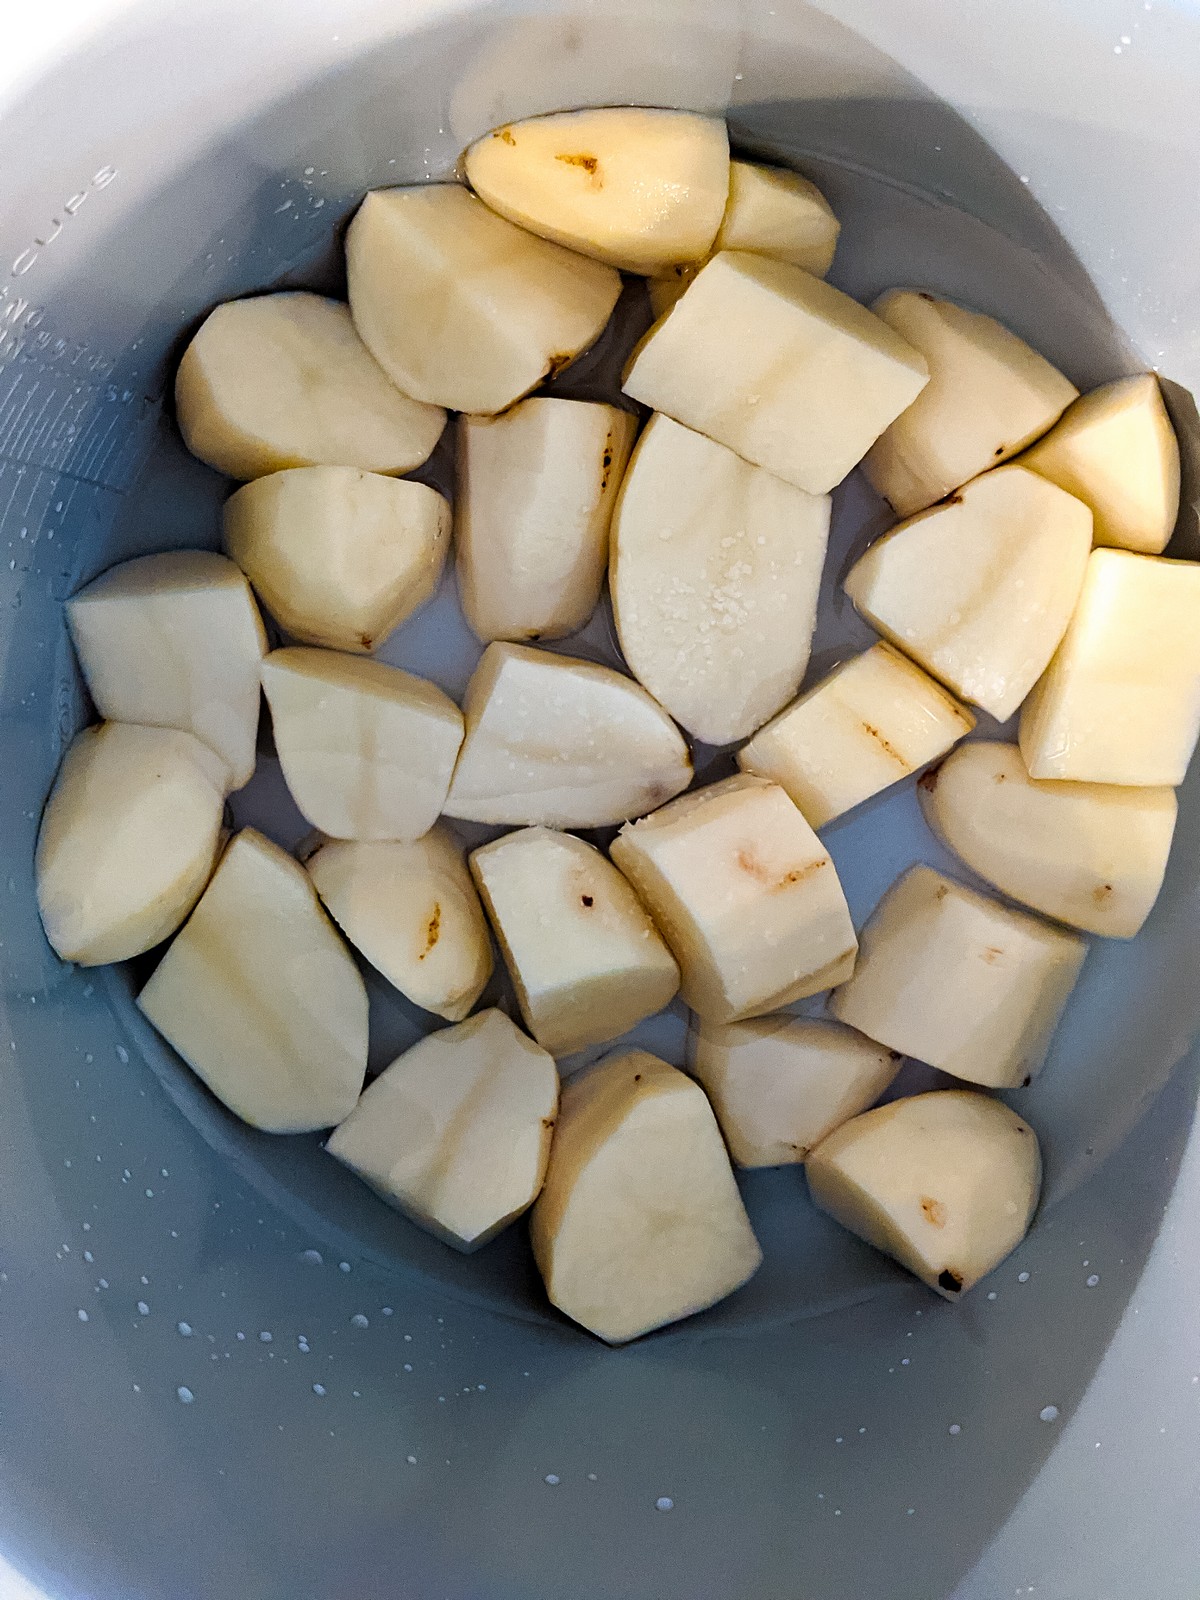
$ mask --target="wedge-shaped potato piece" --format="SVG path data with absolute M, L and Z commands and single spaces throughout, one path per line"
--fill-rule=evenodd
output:
M 679 969 L 647 913 L 620 872 L 595 847 L 569 834 L 536 827 L 508 835 L 473 852 L 470 865 L 513 980 L 525 1023 L 539 1044 L 558 1057 L 619 1036 L 669 1003 L 679 988 Z
M 379 1194 L 449 1245 L 469 1253 L 487 1242 L 529 1207 L 543 1185 L 558 1105 L 559 1081 L 553 1059 L 517 1029 L 502 1012 L 492 1009 L 426 1037 L 390 1065 L 368 1088 L 355 1108 L 328 1139 L 326 1150 L 364 1178 Z
M 844 663 L 765 726 L 737 753 L 740 768 L 780 784 L 813 828 L 818 829 L 942 755 L 974 728 L 974 716 L 928 675 L 887 644 L 879 644 Z
M 458 184 L 438 184 L 375 191 L 367 195 L 347 233 L 346 252 L 350 305 L 358 335 L 394 383 L 425 402 L 464 412 L 496 414 L 563 367 L 598 338 L 621 292 L 617 271 L 538 238 L 502 218 Z
M 889 426 L 862 463 L 871 483 L 903 517 L 925 508 L 983 472 L 1012 457 L 1047 431 L 1079 393 L 1077 389 L 1055 368 L 997 320 L 917 290 L 890 290 L 874 303 L 872 310 L 927 359 L 930 381 L 913 405 Z
M 462 417 L 458 425 L 456 539 L 459 594 L 468 623 L 481 639 L 523 640 L 561 638 L 583 627 L 599 602 L 608 556 L 610 518 L 638 425 L 634 414 L 603 404 L 535 395 L 496 418 Z
M 816 184 L 790 169 L 735 160 L 731 162 L 728 202 L 715 244 L 715 250 L 745 251 L 788 262 L 823 278 L 832 264 L 841 225 Z
M 852 1030 L 829 1021 L 778 1014 L 726 1025 L 699 1024 L 692 1041 L 692 1071 L 707 1092 L 734 1161 L 741 1167 L 767 1167 L 801 1162 L 833 1130 L 874 1103 L 894 1079 L 902 1058 Z
M 200 902 L 137 999 L 142 1012 L 211 1090 L 243 1120 L 268 1132 L 297 1133 L 331 1126 L 346 1116 L 357 1100 L 367 1067 L 368 1005 L 364 984 L 352 958 L 324 914 L 308 876 L 292 858 L 251 828 L 234 836 Z
M 469 684 L 464 701 L 466 736 L 444 810 L 448 816 L 482 823 L 583 828 L 613 824 L 647 812 L 686 788 L 692 777 L 686 741 L 654 700 L 631 680 L 605 666 L 512 644 L 494 643 L 487 648 Z
M 731 174 L 725 120 L 683 111 L 629 107 L 610 107 L 550 114 L 503 126 L 482 137 L 465 152 L 465 175 L 472 188 L 496 212 L 533 233 L 630 273 L 651 274 L 676 262 L 701 259 L 710 251 L 726 206 Z
M 346 467 L 322 466 L 274 473 L 242 488 L 227 501 L 224 510 L 225 549 L 247 575 L 265 606 L 287 633 L 301 642 L 367 654 L 435 592 L 449 548 L 451 524 L 449 503 L 431 487 Z
M 228 774 L 219 757 L 192 735 L 174 730 L 108 722 L 78 734 L 67 751 L 43 813 L 36 854 L 37 901 L 48 940 L 62 958 L 88 966 L 120 961 L 147 951 L 176 930 L 193 907 L 214 868 L 218 848 Z
M 857 945 L 846 902 L 831 857 L 782 788 L 750 775 L 741 775 L 687 795 L 623 830 L 611 847 L 612 856 L 651 913 L 681 968 L 683 998 L 705 1022 L 724 1023 L 766 1013 L 844 981 L 853 969 Z
M 830 1008 L 835 1016 L 878 1042 L 969 1082 L 1004 1088 L 1025 1086 L 1040 1069 L 1087 952 L 1087 941 L 968 889 L 928 867 L 916 866 L 897 881 L 882 899 L 861 934 L 861 948 L 854 976 L 831 996 Z
M 912 403 L 928 380 L 925 359 L 885 323 L 843 293 L 792 264 L 732 250 L 720 253 L 704 266 L 675 307 L 651 329 L 635 351 L 625 371 L 625 392 L 812 494 L 824 494 L 841 482 L 887 425 Z
M 1001 1102 L 975 1092 L 950 1090 L 906 1098 L 868 1112 L 843 1125 L 819 1146 L 807 1163 L 808 1182 L 815 1202 L 846 1228 L 897 1261 L 948 1300 L 956 1299 L 1006 1258 L 1025 1235 L 1037 1206 L 1041 1183 L 1041 1156 L 1034 1131 Z
M 435 684 L 384 664 L 334 652 L 298 647 L 275 651 L 262 663 L 263 687 L 270 707 L 277 751 L 287 785 L 298 808 L 313 826 L 336 839 L 415 841 L 430 830 L 443 808 L 463 735 L 463 718 L 457 706 Z
M 1178 517 L 1181 473 L 1179 447 L 1155 374 L 1147 373 L 1105 385 L 1074 401 L 1053 430 L 1022 456 L 1022 464 L 1043 475 L 1089 505 L 1093 513 L 1095 543 L 1158 555 L 1169 541 Z
M 487 923 L 460 845 L 444 827 L 438 825 L 414 843 L 329 840 L 306 861 L 307 870 L 326 908 L 349 940 L 384 977 L 416 1004 L 455 1023 L 467 1017 L 491 975 L 494 963 Z
M 715 1118 L 703 1091 L 682 1073 L 652 1055 L 635 1051 L 614 1056 L 569 1080 L 565 1085 L 545 1185 L 529 1219 L 533 1250 L 550 1299 L 565 1314 L 611 1344 L 619 1344 L 710 1306 L 742 1286 L 760 1266 L 761 1253 L 740 1197 Z
M 86 684 L 100 715 L 109 720 L 179 728 L 208 744 L 228 766 L 230 788 L 243 787 L 254 771 L 260 703 L 260 672 L 267 641 L 250 586 L 235 564 L 217 553 L 192 550 L 140 557 L 110 569 L 66 603 L 67 620 Z
M 660 414 L 644 430 L 624 483 L 613 522 L 610 581 L 618 638 L 632 673 L 693 736 L 715 745 L 730 743 L 754 731 L 795 693 L 807 667 L 830 523 L 830 498 L 812 495 L 741 459 L 732 451 Z
M 359 339 L 346 304 L 306 292 L 287 292 L 253 297 L 220 305 L 206 319 L 185 352 L 178 371 L 175 392 L 179 426 L 189 451 L 232 478 L 247 480 L 288 468 L 321 464 L 347 465 L 382 473 L 404 473 L 421 465 L 430 455 L 447 421 L 442 408 L 418 402 L 396 388 Z
M 1055 657 L 1023 710 L 1020 727 L 1020 748 L 1032 777 L 1141 786 L 1178 786 L 1184 778 L 1200 729 L 1200 565 L 1102 549 L 1092 554 L 1079 604 Z
M 1011 465 L 977 478 L 949 501 L 902 523 L 873 544 L 848 574 L 844 588 L 860 613 L 891 641 L 964 698 L 1003 722 L 1016 711 L 1046 668 L 1064 634 L 1082 588 L 1091 545 L 1091 514 L 1083 503 L 1021 466 Z

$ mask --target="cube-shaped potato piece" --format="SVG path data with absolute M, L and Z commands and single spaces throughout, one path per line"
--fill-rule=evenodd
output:
M 791 169 L 736 160 L 730 163 L 729 197 L 714 249 L 746 251 L 785 261 L 823 278 L 832 264 L 841 225 L 816 185 Z

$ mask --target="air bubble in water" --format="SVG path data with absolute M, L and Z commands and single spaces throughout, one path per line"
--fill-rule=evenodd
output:
M 325 1386 L 319 1383 L 314 1383 L 312 1386 L 312 1390 L 314 1394 L 320 1397 L 324 1397 L 327 1393 Z
M 1048 1405 L 1041 1410 L 1039 1414 L 1040 1420 L 1047 1423 L 1051 1423 L 1057 1420 L 1059 1415 L 1058 1407 L 1052 1405 Z
M 655 1505 L 656 1509 L 661 1512 L 668 1512 L 674 1509 L 674 1502 L 672 1498 L 667 1496 L 661 1496 L 656 1500 Z
M 366 1315 L 360 1313 L 353 1315 L 350 1319 L 351 1325 L 357 1328 L 364 1329 L 369 1327 L 369 1320 Z
M 550 1473 L 545 1476 L 544 1482 L 550 1486 L 557 1486 L 560 1482 L 560 1476 L 554 1473 Z
M 187 1386 L 179 1386 L 176 1391 L 178 1399 L 184 1404 L 191 1404 L 194 1399 L 194 1394 Z
M 193 1332 L 192 1326 L 185 1321 L 179 1321 L 177 1324 L 177 1330 L 180 1335 L 186 1338 L 192 1336 Z
M 1096 1287 L 1100 1281 L 1099 1275 L 1092 1273 L 1086 1280 L 1086 1286 L 1090 1288 Z

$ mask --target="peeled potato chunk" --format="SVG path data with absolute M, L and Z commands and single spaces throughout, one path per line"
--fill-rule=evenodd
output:
M 893 643 L 958 694 L 1003 722 L 1016 711 L 1046 668 L 1068 626 L 1083 585 L 1091 544 L 1091 514 L 1083 503 L 1021 466 L 1010 465 L 979 477 L 946 502 L 903 522 L 869 547 L 847 576 L 844 587 L 859 612 Z
M 532 827 L 506 836 L 473 852 L 470 865 L 512 976 L 524 1020 L 537 1042 L 557 1058 L 617 1037 L 670 1002 L 679 987 L 679 971 L 650 918 L 619 871 L 595 847 L 569 834 Z
M 646 813 L 687 787 L 692 775 L 687 745 L 667 715 L 641 687 L 608 667 L 512 644 L 494 643 L 486 649 L 463 700 L 467 732 L 444 809 L 448 816 L 477 822 L 567 828 L 600 827 Z
M 879 434 L 915 400 L 927 381 L 926 360 L 883 321 L 838 290 L 794 265 L 739 251 L 725 251 L 706 264 L 668 315 L 657 322 L 638 346 L 625 370 L 624 390 L 635 399 L 730 448 L 748 460 L 816 496 L 830 491 L 857 465 Z
M 416 841 L 433 826 L 443 808 L 463 735 L 463 717 L 455 703 L 432 683 L 379 662 L 328 651 L 295 647 L 275 651 L 262 663 L 263 687 L 270 707 L 277 751 L 288 788 L 300 811 L 312 825 L 335 839 Z
M 819 829 L 942 755 L 974 728 L 975 719 L 944 688 L 892 647 L 881 643 L 844 663 L 766 725 L 737 753 L 740 768 L 780 784 L 813 828 Z
M 247 480 L 287 468 L 321 464 L 347 465 L 382 473 L 406 473 L 428 459 L 446 423 L 443 409 L 416 401 L 396 388 L 359 339 L 346 304 L 306 292 L 284 292 L 225 303 L 209 315 L 185 351 L 176 378 L 177 419 L 186 444 L 194 455 L 232 478 Z
M 801 1162 L 833 1130 L 874 1103 L 895 1077 L 901 1057 L 850 1029 L 829 1021 L 778 1014 L 722 1026 L 700 1023 L 693 1041 L 691 1070 L 707 1092 L 734 1161 L 741 1167 L 767 1167 Z
M 147 951 L 177 929 L 194 906 L 213 869 L 218 851 L 228 773 L 219 756 L 191 735 L 175 729 L 108 723 L 80 732 L 67 751 L 42 817 L 35 863 L 39 909 L 48 940 L 61 958 L 89 966 L 124 960 Z
M 1052 1037 L 1087 954 L 1086 941 L 969 889 L 921 864 L 909 870 L 883 897 L 861 934 L 859 961 L 852 977 L 831 996 L 830 1009 L 837 1018 L 884 1045 L 969 1082 L 1006 1089 L 1026 1085 L 1042 1066 Z
M 260 704 L 260 672 L 267 641 L 250 586 L 233 562 L 211 551 L 189 550 L 140 557 L 110 569 L 66 603 L 67 620 L 85 682 L 100 715 L 108 720 L 180 728 L 207 743 L 229 767 L 229 788 L 241 788 L 254 772 Z
M 621 290 L 618 272 L 537 237 L 505 220 L 458 184 L 436 184 L 374 191 L 366 196 L 347 233 L 346 256 L 351 311 L 361 339 L 394 383 L 423 401 L 465 413 L 499 413 L 592 344 L 605 326 Z
M 728 203 L 713 249 L 746 251 L 788 262 L 822 278 L 832 264 L 841 225 L 816 184 L 790 169 L 736 160 L 731 162 Z
M 805 1169 L 815 1203 L 853 1233 L 903 1265 L 946 1299 L 955 1300 L 1007 1257 L 1025 1235 L 1037 1206 L 1041 1183 L 1041 1155 L 1034 1131 L 1000 1101 L 975 1092 L 948 1090 L 898 1100 L 848 1121 L 816 1148 Z
M 612 1345 L 622 1343 L 713 1305 L 743 1285 L 759 1268 L 761 1252 L 742 1203 L 714 1115 L 702 1090 L 682 1073 L 652 1055 L 635 1051 L 614 1056 L 568 1080 L 564 1088 L 545 1184 L 529 1218 L 533 1250 L 551 1302 L 572 1319 Z
M 325 1148 L 420 1225 L 451 1246 L 468 1253 L 482 1246 L 529 1207 L 543 1185 L 558 1105 L 559 1082 L 553 1059 L 494 1008 L 426 1037 L 394 1061 L 366 1090 L 360 1101 L 330 1137 Z
M 139 996 L 139 1008 L 211 1090 L 244 1121 L 271 1133 L 298 1133 L 331 1126 L 347 1115 L 357 1100 L 367 1065 L 368 1005 L 364 984 L 352 958 L 324 914 L 308 876 L 293 859 L 253 829 L 245 829 L 231 841 L 207 890 Z
M 631 671 L 677 721 L 698 739 L 724 745 L 752 733 L 796 692 L 808 662 L 830 522 L 830 498 L 810 495 L 663 415 L 655 415 L 644 430 L 627 473 L 613 521 L 610 582 L 618 639 Z
M 459 594 L 468 623 L 480 638 L 522 641 L 560 638 L 584 627 L 599 601 L 608 558 L 610 518 L 637 428 L 636 416 L 611 405 L 534 395 L 496 418 L 462 417 L 458 425 L 456 539 Z
M 902 517 L 924 509 L 986 470 L 1013 457 L 1051 428 L 1079 392 L 1059 371 L 997 320 L 917 290 L 890 290 L 874 303 L 872 310 L 926 359 L 931 378 L 915 403 L 886 429 L 862 464 L 869 480 Z
M 1200 730 L 1200 565 L 1099 548 L 1090 556 L 1080 601 L 1052 662 L 1022 711 L 1019 744 L 1031 777 L 1140 786 L 1179 786 L 1187 770 Z
M 347 938 L 385 978 L 414 1003 L 455 1023 L 467 1017 L 493 972 L 493 958 L 487 923 L 461 848 L 450 833 L 440 824 L 415 842 L 328 840 L 307 860 L 306 867 L 324 905 Z
M 435 592 L 450 544 L 450 506 L 440 494 L 425 485 L 340 466 L 321 466 L 274 473 L 245 486 L 227 501 L 224 510 L 224 547 L 250 580 L 267 609 L 288 634 L 300 642 L 367 654 Z
M 831 857 L 782 788 L 750 775 L 740 775 L 679 798 L 642 821 L 626 826 L 611 847 L 612 857 L 648 908 L 680 966 L 683 998 L 705 1022 L 726 1023 L 768 1012 L 842 982 L 853 969 L 857 945 L 846 902 Z

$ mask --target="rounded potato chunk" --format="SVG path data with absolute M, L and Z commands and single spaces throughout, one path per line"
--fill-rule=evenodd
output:
M 743 250 L 790 262 L 820 278 L 825 276 L 831 267 L 841 226 L 817 185 L 791 169 L 736 160 L 730 163 L 729 199 L 713 250 Z

